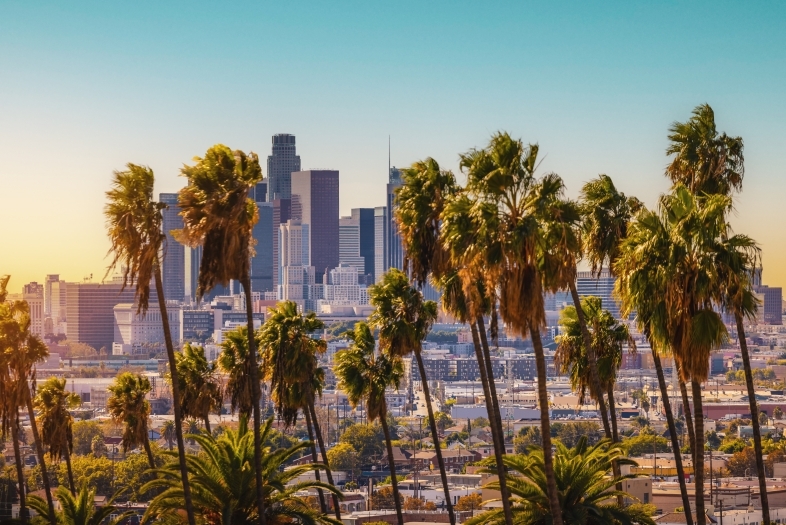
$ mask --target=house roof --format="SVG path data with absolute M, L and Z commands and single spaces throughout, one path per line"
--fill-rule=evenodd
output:
M 687 524 L 686 517 L 684 512 L 672 512 L 658 516 L 654 516 L 653 519 L 656 523 L 665 525 L 668 524 Z M 707 514 L 706 516 L 707 522 L 713 524 L 718 522 L 718 520 Z M 696 521 L 696 515 L 694 511 L 691 516 L 695 524 Z

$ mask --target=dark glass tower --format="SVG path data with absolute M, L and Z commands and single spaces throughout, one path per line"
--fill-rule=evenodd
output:
M 315 267 L 316 282 L 320 284 L 325 273 L 339 265 L 339 172 L 335 170 L 311 170 L 292 173 L 292 199 L 291 218 L 309 226 L 309 237 L 308 241 L 309 265 Z
M 178 193 L 161 193 L 159 197 L 161 203 L 167 204 L 169 208 L 163 209 L 163 229 L 166 236 L 166 241 L 163 252 L 162 277 L 165 299 L 183 301 L 185 297 L 185 247 L 175 240 L 171 232 L 174 230 L 183 228 L 183 220 L 179 214 Z
M 287 134 L 277 134 L 272 137 L 272 155 L 268 156 L 267 164 L 268 182 L 268 195 L 267 202 L 272 202 L 276 199 L 287 199 L 291 198 L 291 174 L 301 170 L 301 163 L 300 158 L 296 153 L 295 135 Z
M 403 247 L 397 225 L 395 221 L 395 190 L 403 184 L 400 172 L 395 166 L 390 168 L 389 173 L 389 181 L 387 185 L 387 207 L 388 215 L 387 240 L 386 244 L 387 248 L 387 260 L 385 266 L 385 271 L 390 268 L 403 269 Z
M 360 208 L 351 210 L 352 218 L 359 220 L 360 230 L 360 255 L 364 260 L 364 266 L 365 284 L 374 284 L 375 274 L 375 221 L 374 217 L 375 213 L 374 208 Z

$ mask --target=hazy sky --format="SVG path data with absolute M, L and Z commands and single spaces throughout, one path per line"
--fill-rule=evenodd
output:
M 557 171 L 575 196 L 582 183 L 600 173 L 610 174 L 620 188 L 652 205 L 668 185 L 664 175 L 667 126 L 688 118 L 693 107 L 706 101 L 714 107 L 719 128 L 745 138 L 746 178 L 734 221 L 736 230 L 754 236 L 764 248 L 765 283 L 786 286 L 786 229 L 781 222 L 786 160 L 786 3 L 764 2 L 383 2 L 34 2 L 1 0 L 0 13 L 0 273 L 12 273 L 11 290 L 53 272 L 70 281 L 105 273 L 107 247 L 102 210 L 112 170 L 134 161 L 154 168 L 159 191 L 177 191 L 184 183 L 178 168 L 216 142 L 268 156 L 272 133 L 295 133 L 303 167 L 341 170 L 341 211 L 384 204 L 388 134 L 392 137 L 392 163 L 401 166 L 430 155 L 455 170 L 458 153 L 485 143 L 492 132 L 502 129 L 541 146 L 543 171 Z

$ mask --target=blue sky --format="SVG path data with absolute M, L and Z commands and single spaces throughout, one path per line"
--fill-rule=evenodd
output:
M 217 141 L 267 156 L 272 133 L 295 133 L 304 168 L 332 168 L 341 170 L 341 209 L 384 204 L 388 137 L 392 138 L 392 163 L 404 166 L 427 155 L 456 170 L 458 153 L 483 144 L 500 128 L 541 146 L 544 170 L 560 173 L 574 196 L 584 181 L 607 172 L 620 188 L 652 205 L 668 185 L 663 173 L 667 130 L 671 122 L 688 118 L 693 107 L 706 101 L 714 107 L 720 129 L 745 138 L 747 174 L 734 223 L 737 230 L 754 236 L 764 247 L 765 283 L 786 284 L 786 233 L 778 221 L 786 190 L 784 179 L 786 126 L 786 6 L 775 2 L 271 2 L 50 2 L 16 2 L 0 1 L 0 221 L 0 272 L 13 274 L 12 289 L 57 271 L 69 281 L 104 274 L 107 247 L 101 210 L 112 171 L 129 162 L 148 164 L 156 171 L 160 191 L 176 191 L 183 183 L 177 169 Z

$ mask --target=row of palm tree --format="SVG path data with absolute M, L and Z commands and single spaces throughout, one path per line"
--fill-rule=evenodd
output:
M 651 344 L 678 469 L 682 472 L 681 457 L 660 356 L 672 355 L 678 370 L 696 474 L 696 523 L 705 525 L 703 494 L 703 412 L 700 384 L 707 379 L 709 355 L 728 339 L 720 310 L 734 315 L 745 367 L 754 424 L 754 441 L 758 463 L 762 463 L 760 436 L 743 321 L 754 315 L 757 307 L 752 290 L 752 277 L 760 258 L 758 245 L 747 236 L 732 233 L 728 220 L 733 194 L 741 189 L 744 167 L 742 139 L 717 132 L 712 108 L 702 104 L 688 121 L 671 126 L 667 154 L 673 157 L 666 171 L 674 186 L 660 199 L 657 211 L 648 211 L 638 199 L 624 196 L 604 174 L 583 186 L 578 203 L 565 198 L 563 181 L 554 173 L 537 177 L 538 145 L 526 145 L 504 133 L 494 134 L 487 147 L 460 154 L 460 166 L 468 180 L 463 187 L 431 157 L 403 171 L 403 185 L 397 194 L 395 215 L 404 246 L 406 275 L 419 287 L 430 281 L 442 291 L 443 309 L 461 322 L 470 323 L 494 441 L 496 470 L 502 474 L 506 470 L 499 408 L 493 380 L 484 318 L 491 318 L 490 333 L 495 338 L 500 316 L 508 331 L 531 338 L 535 351 L 543 444 L 543 471 L 553 523 L 562 525 L 550 438 L 545 364 L 540 332 L 545 322 L 543 293 L 569 290 L 574 304 L 564 315 L 560 351 L 564 371 L 571 374 L 580 393 L 586 391 L 598 403 L 606 436 L 617 443 L 612 383 L 624 343 L 633 348 L 628 331 L 604 313 L 600 304 L 580 300 L 575 284 L 577 262 L 585 258 L 597 276 L 606 267 L 617 280 L 616 291 L 625 317 L 635 313 L 638 327 Z M 505 522 L 512 525 L 511 503 L 505 475 L 499 476 Z M 693 524 L 684 476 L 679 476 L 687 523 Z M 763 467 L 758 467 L 765 521 L 769 520 Z M 690 416 L 687 384 L 692 391 L 693 410 Z

